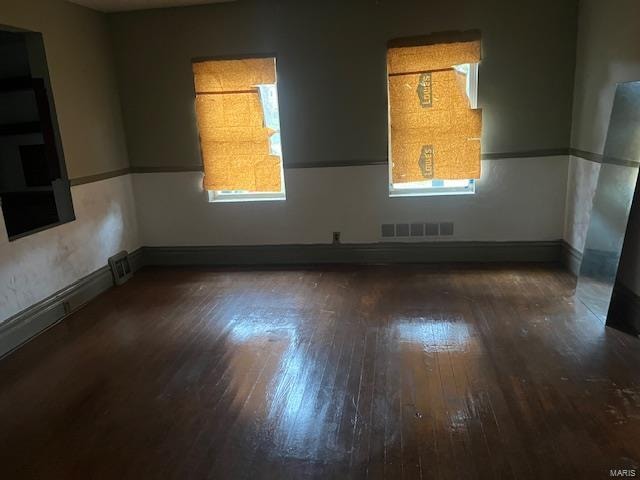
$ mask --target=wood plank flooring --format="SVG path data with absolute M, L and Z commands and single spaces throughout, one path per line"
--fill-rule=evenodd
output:
M 539 265 L 441 266 L 351 266 L 260 270 L 228 269 L 144 269 L 123 287 L 114 288 L 0 362 L 0 479 L 120 479 L 289 478 L 496 479 L 609 478 L 609 470 L 637 468 L 640 460 L 640 340 L 605 326 L 572 297 L 574 279 L 558 268 Z

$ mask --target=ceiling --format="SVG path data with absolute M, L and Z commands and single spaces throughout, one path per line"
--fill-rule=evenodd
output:
M 73 3 L 87 7 L 98 11 L 107 12 L 114 12 L 149 9 L 186 6 L 228 2 L 233 0 L 67 0 Z

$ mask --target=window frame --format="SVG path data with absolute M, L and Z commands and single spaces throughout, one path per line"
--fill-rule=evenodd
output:
M 401 187 L 397 184 L 393 184 L 393 162 L 392 155 L 391 120 L 390 116 L 391 110 L 391 105 L 389 91 L 388 72 L 387 74 L 388 126 L 388 177 L 389 197 L 417 197 L 438 196 L 461 195 L 472 195 L 476 193 L 477 185 L 477 180 L 473 179 L 467 179 L 468 185 L 464 187 L 459 186 L 451 187 L 444 186 L 440 187 L 426 186 L 419 186 Z M 478 87 L 478 77 L 479 63 L 470 63 L 469 74 L 467 77 L 468 91 L 468 95 L 471 109 L 477 109 Z M 437 180 L 447 181 L 447 179 L 439 179 Z M 408 182 L 411 183 L 423 183 L 423 182 Z M 424 183 L 431 182 L 430 179 Z
M 240 192 L 226 191 L 206 190 L 208 195 L 208 202 L 213 203 L 249 202 L 266 201 L 282 201 L 286 200 L 286 192 Z
M 282 191 L 280 192 L 247 192 L 237 191 L 215 190 L 206 190 L 208 197 L 208 202 L 213 203 L 251 202 L 268 201 L 286 201 L 286 188 L 284 178 L 284 166 L 281 160 L 281 169 L 280 167 Z
M 440 187 L 426 186 L 395 187 L 391 182 L 389 185 L 389 197 L 410 197 L 433 196 L 458 195 L 472 195 L 476 193 L 476 187 L 477 183 L 475 179 L 467 179 L 468 184 L 465 186 L 453 186 L 449 187 L 445 186 Z M 410 182 L 413 183 L 422 183 L 420 182 Z
M 284 174 L 284 155 L 281 151 L 280 160 L 280 166 L 281 184 L 282 188 L 280 192 L 254 192 L 215 190 L 211 190 L 203 188 L 207 195 L 207 201 L 210 203 L 234 203 L 249 202 L 272 201 L 286 201 L 286 188 Z M 280 123 L 280 96 L 277 79 L 278 75 L 277 65 L 278 61 L 276 53 L 261 53 L 259 54 L 245 54 L 229 56 L 225 55 L 220 56 L 196 57 L 191 59 L 191 64 L 202 62 L 232 60 L 268 59 L 273 58 L 276 77 L 276 81 L 275 86 L 278 105 L 278 118 Z M 204 168 L 204 160 L 200 143 L 200 132 L 197 117 L 195 119 L 196 129 L 198 133 L 198 143 L 201 159 Z M 282 126 L 280 124 L 280 138 L 281 150 L 283 150 Z M 194 103 L 197 96 L 194 84 Z

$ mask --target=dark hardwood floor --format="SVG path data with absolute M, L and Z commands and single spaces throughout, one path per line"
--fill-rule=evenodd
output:
M 467 479 L 474 478 L 561 479 L 609 478 L 609 469 L 637 467 L 640 457 L 640 340 L 606 327 L 572 297 L 573 279 L 558 268 L 543 266 L 439 266 L 326 267 L 277 270 L 145 269 L 124 286 L 113 289 L 0 362 L 0 478 L 76 479 L 325 478 L 404 478 Z

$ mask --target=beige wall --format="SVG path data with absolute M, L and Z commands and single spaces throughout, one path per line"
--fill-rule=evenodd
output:
M 387 159 L 387 126 L 385 58 L 388 39 L 448 30 L 481 29 L 483 58 L 480 70 L 479 104 L 483 109 L 483 152 L 492 153 L 567 148 L 569 144 L 575 51 L 576 1 L 538 0 L 450 0 L 446 2 L 419 0 L 366 0 L 309 2 L 296 0 L 244 1 L 189 8 L 155 10 L 111 15 L 130 159 L 133 166 L 196 166 L 201 164 L 194 116 L 191 62 L 192 58 L 269 53 L 277 54 L 284 165 L 324 165 L 339 162 L 365 163 Z
M 573 113 L 572 148 L 599 154 L 603 152 L 616 85 L 621 82 L 640 80 L 640 0 L 616 0 L 612 1 L 590 0 L 581 0 L 579 11 L 578 36 Z M 567 212 L 567 240 L 573 243 L 576 248 L 581 248 L 580 242 L 575 239 L 586 234 L 587 225 L 584 221 L 584 212 L 590 208 L 597 175 L 579 178 L 575 175 L 581 171 L 593 169 L 588 160 L 572 159 L 577 168 L 570 172 Z M 635 208 L 630 216 L 628 233 L 620 269 L 621 278 L 624 284 L 640 295 L 640 208 Z M 579 191 L 570 194 L 577 187 Z
M 572 148 L 601 154 L 603 152 L 616 85 L 620 82 L 640 80 L 640 2 L 636 0 L 580 0 L 574 95 L 572 135 Z
M 59 0 L 0 0 L 0 24 L 42 32 L 68 172 L 71 179 L 128 168 L 128 162 L 106 16 Z M 139 247 L 137 224 L 131 177 L 127 175 L 72 187 L 71 191 L 76 217 L 74 221 L 9 242 L 2 217 L 0 220 L 0 323 L 25 308 L 45 298 L 106 264 L 108 257 L 123 249 L 134 250 Z
M 144 245 L 243 245 L 307 243 L 330 243 L 332 231 L 341 231 L 343 242 L 380 242 L 380 223 L 454 221 L 456 234 L 448 240 L 553 240 L 562 238 L 567 165 L 567 156 L 514 158 L 485 161 L 476 196 L 389 198 L 387 166 L 366 164 L 387 161 L 386 44 L 392 38 L 450 30 L 481 29 L 483 56 L 480 72 L 479 102 L 484 114 L 483 149 L 486 154 L 564 148 L 569 146 L 577 1 L 452 0 L 448 2 L 368 0 L 309 2 L 289 0 L 257 1 L 246 0 L 225 4 L 110 15 L 130 158 L 133 167 L 198 167 L 201 163 L 195 119 L 191 62 L 193 58 L 271 53 L 277 55 L 287 202 L 208 204 L 196 173 L 135 174 L 135 193 Z M 360 166 L 335 168 L 330 166 L 344 162 Z
M 0 25 L 4 25 L 41 32 L 43 36 L 69 179 L 114 171 L 128 167 L 128 160 L 110 38 L 106 16 L 61 0 L 1 0 L 0 5 Z
M 311 2 L 275 1 L 267 8 L 263 2 L 249 0 L 214 6 L 141 12 L 110 17 L 60 0 L 4 0 L 0 5 L 0 24 L 43 32 L 68 172 L 71 179 L 127 168 L 130 159 L 133 166 L 191 166 L 200 164 L 193 112 L 191 65 L 192 57 L 272 52 L 278 55 L 286 164 L 302 165 L 377 161 L 386 159 L 386 124 L 385 47 L 387 39 L 433 31 L 481 28 L 485 58 L 481 70 L 480 102 L 485 111 L 484 152 L 504 152 L 565 147 L 568 140 L 574 49 L 575 1 L 561 2 L 456 1 L 447 3 L 395 1 Z M 6 298 L 0 321 L 105 264 L 107 257 L 124 248 L 134 251 L 141 243 L 136 230 L 139 216 L 145 244 L 232 244 L 330 242 L 331 230 L 342 230 L 344 242 L 378 241 L 380 222 L 456 221 L 456 239 L 548 240 L 561 237 L 567 158 L 535 157 L 486 161 L 476 197 L 388 199 L 386 166 L 287 169 L 289 199 L 286 203 L 213 205 L 206 202 L 196 173 L 151 174 L 119 177 L 71 188 L 77 220 L 12 242 L 0 235 L 0 286 L 3 292 L 17 292 Z M 112 37 L 119 69 L 117 82 L 112 53 Z M 192 228 L 175 228 L 187 217 Z M 537 186 L 547 186 L 541 202 Z M 129 156 L 121 119 L 125 119 Z M 536 84 L 538 95 L 532 95 L 530 85 Z

